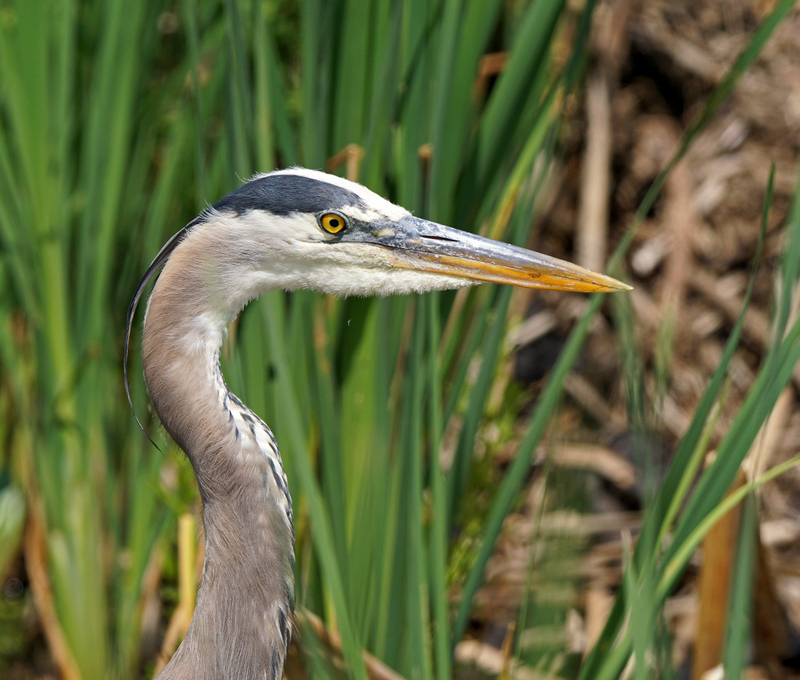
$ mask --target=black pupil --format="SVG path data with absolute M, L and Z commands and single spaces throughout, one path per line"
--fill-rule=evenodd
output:
M 337 229 L 340 225 L 339 219 L 335 218 L 331 218 L 329 223 L 331 228 L 333 229 Z

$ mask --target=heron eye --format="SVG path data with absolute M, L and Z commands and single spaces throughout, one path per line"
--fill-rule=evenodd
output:
M 329 233 L 333 234 L 337 234 L 343 231 L 347 225 L 346 218 L 337 213 L 330 212 L 322 215 L 318 218 L 319 223 L 322 228 Z

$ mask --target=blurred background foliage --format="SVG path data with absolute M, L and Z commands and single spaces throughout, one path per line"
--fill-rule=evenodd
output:
M 22 590 L 4 593 L 0 665 L 25 657 L 24 668 L 53 667 L 66 679 L 149 677 L 164 630 L 177 604 L 175 542 L 178 515 L 199 511 L 191 471 L 174 447 L 160 455 L 137 430 L 122 389 L 121 352 L 125 310 L 139 276 L 167 237 L 254 172 L 298 164 L 343 173 L 427 218 L 521 244 L 527 244 L 547 187 L 564 108 L 574 103 L 584 73 L 595 2 L 470 0 L 139 1 L 3 0 L 0 11 L 0 577 L 12 570 Z M 508 423 L 505 430 L 518 446 L 502 479 L 487 479 L 474 455 L 485 417 L 514 420 L 524 400 L 498 371 L 509 356 L 503 335 L 519 311 L 508 289 L 488 286 L 455 294 L 376 300 L 341 300 L 309 294 L 270 294 L 248 308 L 232 327 L 222 367 L 232 389 L 270 424 L 281 446 L 296 508 L 301 654 L 290 664 L 289 677 L 346 675 L 361 679 L 375 675 L 375 657 L 409 680 L 448 679 L 453 673 L 453 650 L 467 631 L 476 593 L 505 518 L 513 507 L 602 297 L 594 297 L 573 333 L 520 437 Z M 633 653 L 639 677 L 647 677 L 662 634 L 658 611 L 721 506 L 724 494 L 800 354 L 800 330 L 787 313 L 800 259 L 800 208 L 791 215 L 772 350 L 739 420 L 690 498 L 692 482 L 708 443 L 705 435 L 738 339 L 737 329 L 649 513 L 598 653 L 564 662 L 564 641 L 525 661 L 566 677 L 617 677 Z M 784 0 L 764 21 L 687 133 L 675 161 L 711 117 L 793 3 Z M 630 307 L 620 300 L 615 307 L 631 413 L 645 412 Z M 130 356 L 134 406 L 157 441 L 163 441 L 147 406 L 137 351 Z M 631 236 L 658 196 L 670 167 L 654 183 L 616 254 L 617 275 Z M 317 613 L 325 629 L 338 632 L 345 671 L 332 660 L 305 611 Z M 26 637 L 24 602 L 35 603 L 39 641 Z M 529 616 L 565 616 L 540 605 Z M 483 57 L 503 53 L 496 68 Z M 623 628 L 627 616 L 642 626 Z

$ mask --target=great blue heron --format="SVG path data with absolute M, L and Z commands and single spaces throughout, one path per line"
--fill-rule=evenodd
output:
M 461 288 L 484 280 L 530 287 L 584 291 L 611 291 L 629 288 L 614 279 L 553 258 L 420 219 L 356 183 L 317 171 L 296 168 L 257 176 L 208 209 L 173 236 L 158 253 L 139 284 L 128 311 L 125 355 L 136 305 L 148 281 L 163 266 L 148 302 L 143 331 L 143 364 L 146 385 L 159 419 L 192 464 L 202 498 L 206 547 L 202 583 L 187 636 L 158 678 L 206 680 L 280 680 L 290 639 L 293 604 L 294 535 L 291 500 L 277 444 L 268 426 L 229 391 L 220 370 L 219 357 L 227 327 L 248 302 L 270 289 L 312 289 L 337 295 L 384 295 Z

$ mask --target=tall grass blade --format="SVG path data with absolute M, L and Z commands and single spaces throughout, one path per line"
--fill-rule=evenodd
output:
M 746 652 L 752 628 L 752 616 L 756 558 L 759 549 L 758 542 L 758 520 L 757 501 L 753 493 L 744 498 L 739 534 L 735 553 L 734 572 L 729 598 L 728 623 L 725 639 L 722 664 L 726 680 L 739 680 L 746 665 Z

